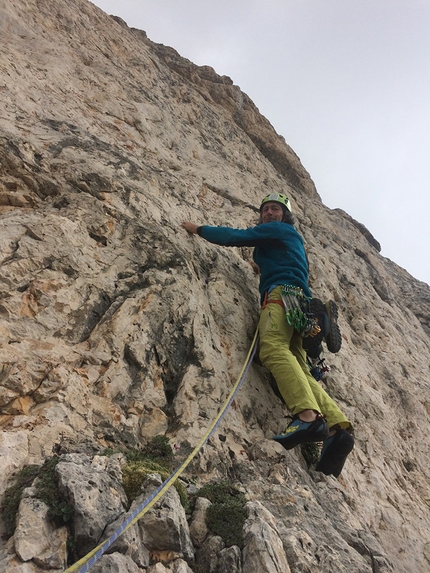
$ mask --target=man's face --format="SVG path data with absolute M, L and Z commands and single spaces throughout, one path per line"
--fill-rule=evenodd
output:
M 263 205 L 261 213 L 261 217 L 262 223 L 267 223 L 275 221 L 282 222 L 284 213 L 283 209 L 280 203 L 274 202 L 268 202 Z

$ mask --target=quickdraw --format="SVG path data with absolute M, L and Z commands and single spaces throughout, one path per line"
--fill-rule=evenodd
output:
M 300 287 L 289 285 L 282 285 L 282 299 L 286 313 L 286 317 L 288 324 L 294 328 L 297 332 L 303 336 L 309 336 L 313 337 L 321 331 L 320 328 L 309 312 L 309 303 L 311 297 L 306 296 Z

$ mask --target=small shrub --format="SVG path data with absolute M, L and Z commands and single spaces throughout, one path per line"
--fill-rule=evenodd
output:
M 73 516 L 73 508 L 62 496 L 59 490 L 58 483 L 58 479 L 56 473 L 56 467 L 59 461 L 59 457 L 53 457 L 49 459 L 40 467 L 38 477 L 35 483 L 36 493 L 36 497 L 42 500 L 49 508 L 48 517 L 54 522 L 57 527 L 61 526 Z
M 227 547 L 236 545 L 243 549 L 243 527 L 247 516 L 244 505 L 234 500 L 222 504 L 216 503 L 208 507 L 207 514 L 207 524 L 208 528 L 213 534 L 221 537 L 224 541 Z
M 243 548 L 243 526 L 247 516 L 245 507 L 246 501 L 246 496 L 230 483 L 230 482 L 224 481 L 206 485 L 198 491 L 195 497 L 204 497 L 210 500 L 213 504 L 208 508 L 206 516 L 208 529 L 212 534 L 220 536 L 224 541 L 227 547 L 235 545 Z
M 142 449 L 147 457 L 152 458 L 156 460 L 162 460 L 170 465 L 173 459 L 173 452 L 168 440 L 167 436 L 161 435 L 157 435 Z
M 45 461 L 43 465 L 39 468 L 38 475 L 38 479 L 35 484 L 37 497 L 43 501 L 49 506 L 55 506 L 59 501 L 60 496 L 58 488 L 58 482 L 55 474 L 55 470 L 60 458 L 54 457 Z
M 50 507 L 49 516 L 54 522 L 58 527 L 62 525 L 68 521 L 73 516 L 74 512 L 74 508 L 65 501 L 60 501 L 59 503 L 55 503 L 54 505 Z
M 224 503 L 232 499 L 236 499 L 245 505 L 246 499 L 245 495 L 241 492 L 229 481 L 221 481 L 215 483 L 207 484 L 201 488 L 195 496 L 196 497 L 204 497 L 213 503 Z
M 103 456 L 110 457 L 117 453 L 120 453 L 119 450 L 115 450 L 114 448 L 108 447 L 101 451 L 99 455 Z
M 151 461 L 170 469 L 173 461 L 173 452 L 167 437 L 159 435 L 154 437 L 148 444 L 144 445 L 142 449 L 128 450 L 121 448 L 117 449 L 107 448 L 101 452 L 101 455 L 105 455 L 109 457 L 117 453 L 122 453 L 126 458 L 128 462 L 132 462 Z

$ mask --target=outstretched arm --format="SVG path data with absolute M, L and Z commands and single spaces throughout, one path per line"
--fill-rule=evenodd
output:
M 261 246 L 278 249 L 287 250 L 282 240 L 282 236 L 283 224 L 279 223 L 275 225 L 272 223 L 260 225 L 256 227 L 246 229 L 242 229 L 204 225 L 200 226 L 188 221 L 183 221 L 182 226 L 191 234 L 197 234 L 206 240 L 212 243 L 225 246 L 235 247 L 247 246 L 252 247 Z
M 189 233 L 192 234 L 197 234 L 197 230 L 199 226 L 193 223 L 188 221 L 184 221 L 181 226 Z M 256 263 L 252 261 L 251 260 L 251 265 L 255 274 L 258 275 L 260 274 L 260 269 Z

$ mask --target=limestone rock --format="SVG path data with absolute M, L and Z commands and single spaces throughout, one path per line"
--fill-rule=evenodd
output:
M 148 566 L 150 561 L 150 556 L 148 548 L 144 545 L 139 527 L 137 524 L 135 524 L 122 533 L 112 544 L 106 552 L 109 553 L 120 553 L 129 556 L 139 567 L 143 568 Z M 102 542 L 112 537 L 124 523 L 128 516 L 128 513 L 122 513 L 116 520 L 107 525 L 101 540 Z
M 22 499 L 20 503 L 17 519 L 17 524 L 14 536 L 15 549 L 18 556 L 21 560 L 25 562 L 33 560 L 35 564 L 44 569 L 58 569 L 65 568 L 67 561 L 67 553 L 66 544 L 68 535 L 66 527 L 55 528 L 50 521 L 48 513 L 49 508 L 45 503 L 32 496 L 27 494 Z
M 29 462 L 29 441 L 28 430 L 24 430 L 12 432 L 4 431 L 0 432 L 0 454 L 2 461 L 2 471 L 0 474 L 0 489 L 3 493 L 7 486 L 7 478 L 22 466 Z
M 184 509 L 181 504 L 179 495 L 174 487 L 170 487 L 163 496 L 138 522 L 144 544 L 150 552 L 166 552 L 171 555 L 175 553 L 177 557 L 183 557 L 188 561 L 194 561 L 194 550 Z M 156 488 L 163 483 L 159 475 L 155 474 L 149 476 L 142 485 L 141 494 L 132 505 L 132 509 L 140 504 L 149 497 Z
M 209 536 L 196 553 L 196 565 L 202 568 L 209 573 L 216 573 L 218 569 L 219 559 L 220 554 L 225 548 L 225 544 L 221 537 L 217 536 Z
M 247 505 L 249 516 L 244 528 L 244 535 L 243 566 L 244 570 L 254 573 L 270 573 L 275 572 L 290 573 L 290 569 L 280 537 L 276 527 L 275 518 L 258 502 L 252 502 Z
M 193 573 L 192 569 L 191 569 L 185 561 L 181 559 L 176 559 L 170 564 L 169 565 L 169 569 L 174 573 Z
M 195 507 L 192 516 L 189 529 L 191 538 L 194 546 L 198 547 L 202 545 L 208 534 L 208 529 L 206 523 L 206 514 L 207 510 L 211 503 L 207 498 L 198 497 L 195 503 Z
M 320 298 L 336 300 L 343 339 L 341 353 L 324 355 L 332 370 L 322 382 L 354 424 L 356 444 L 338 481 L 309 469 L 299 449 L 286 453 L 269 439 L 286 426 L 288 410 L 273 390 L 269 374 L 255 360 L 238 395 L 213 435 L 183 473 L 199 486 L 228 477 L 239 484 L 251 502 L 265 506 L 248 526 L 250 556 L 258 547 L 258 531 L 281 536 L 290 567 L 319 568 L 318 573 L 347 570 L 363 573 L 370 565 L 383 571 L 427 573 L 430 520 L 428 506 L 430 477 L 428 424 L 429 420 L 430 288 L 381 255 L 377 238 L 342 210 L 326 208 L 300 159 L 231 79 L 182 58 L 173 48 L 157 45 L 142 31 L 130 28 L 121 19 L 109 17 L 87 0 L 0 0 L 0 31 L 3 49 L 0 54 L 0 393 L 0 498 L 19 469 L 58 453 L 87 455 L 58 464 L 64 491 L 76 501 L 78 555 L 82 555 L 101 538 L 103 530 L 126 514 L 119 460 L 105 466 L 93 456 L 105 448 L 137 451 L 158 432 L 168 436 L 178 465 L 188 456 L 217 416 L 245 361 L 259 319 L 258 279 L 251 264 L 251 248 L 220 248 L 182 230 L 181 221 L 243 227 L 255 225 L 261 196 L 276 190 L 288 194 L 308 251 L 311 291 Z M 140 532 L 132 531 L 119 544 L 129 567 L 146 567 L 148 556 Z M 22 563 L 6 540 L 0 539 L 0 571 L 34 573 L 40 568 L 31 561 Z M 235 553 L 209 535 L 198 550 L 208 571 L 215 571 L 221 555 Z M 191 556 L 194 550 L 187 539 L 184 554 Z M 97 508 L 100 519 L 92 524 L 91 512 Z
M 70 454 L 63 457 L 56 467 L 59 480 L 59 487 L 65 497 L 74 508 L 72 526 L 78 553 L 81 557 L 96 546 L 99 542 L 106 525 L 118 517 L 123 512 L 127 502 L 124 490 L 115 473 L 115 467 L 113 473 L 99 468 L 96 460 L 93 464 L 86 454 Z M 112 460 L 111 465 L 116 466 L 117 460 Z
M 236 546 L 231 546 L 223 549 L 219 552 L 217 562 L 217 573 L 223 573 L 227 571 L 230 573 L 242 573 L 242 558 L 240 549 Z
M 152 566 L 147 569 L 147 573 L 193 573 L 193 571 L 185 561 L 181 559 L 176 559 L 170 563 L 166 566 L 159 562 Z
M 118 553 L 114 553 L 109 555 L 103 555 L 97 563 L 90 568 L 95 573 L 138 573 L 142 571 L 134 562 L 130 557 L 122 555 Z
M 0 573 L 42 573 L 47 570 L 51 573 L 62 573 L 64 570 L 63 566 L 59 569 L 53 569 L 47 568 L 44 563 L 40 567 L 32 560 L 24 562 L 16 555 L 14 548 L 14 539 L 12 536 L 7 543 L 2 548 L 0 552 Z
M 147 571 L 149 572 L 147 573 L 169 573 L 169 569 L 168 569 L 160 562 L 157 563 L 149 567 Z
M 181 57 L 174 49 L 156 43 L 155 47 L 158 55 L 169 67 L 196 86 L 200 93 L 204 92 L 206 96 L 224 108 L 231 115 L 231 119 L 244 130 L 259 150 L 272 164 L 275 169 L 292 185 L 302 190 L 311 197 L 319 197 L 314 184 L 309 175 L 292 149 L 286 144 L 285 139 L 277 134 L 269 122 L 261 114 L 251 99 L 236 86 L 228 76 L 219 76 L 211 66 L 197 66 Z

